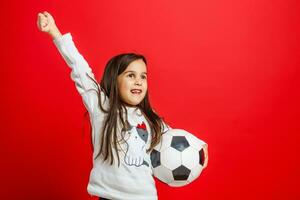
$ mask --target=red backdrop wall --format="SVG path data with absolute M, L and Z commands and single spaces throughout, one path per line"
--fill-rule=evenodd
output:
M 90 199 L 86 190 L 89 174 L 92 164 L 92 150 L 89 142 L 88 123 L 84 118 L 85 107 L 70 78 L 70 70 L 61 57 L 49 36 L 39 31 L 36 24 L 37 13 L 46 10 L 53 15 L 62 33 L 70 32 L 78 48 L 93 69 L 97 79 L 101 78 L 104 66 L 111 57 L 119 53 L 133 51 L 139 52 L 148 57 L 149 89 L 152 105 L 169 123 L 172 127 L 188 130 L 209 144 L 209 161 L 208 166 L 197 180 L 186 187 L 172 188 L 157 181 L 159 199 L 165 200 L 188 199 L 299 199 L 299 164 L 298 145 L 300 129 L 299 82 L 299 71 L 300 57 L 299 38 L 300 6 L 298 0 L 223 0 L 201 1 L 194 0 L 184 1 L 175 0 L 145 1 L 136 0 L 120 1 L 39 1 L 13 1 L 1 2 L 1 114 L 1 174 L 0 199 L 59 199 Z

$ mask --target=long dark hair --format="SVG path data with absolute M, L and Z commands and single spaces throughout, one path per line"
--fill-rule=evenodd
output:
M 98 89 L 99 102 L 99 106 L 102 111 L 107 114 L 102 131 L 100 134 L 100 149 L 96 156 L 96 158 L 102 154 L 104 161 L 110 161 L 111 166 L 114 162 L 114 157 L 113 152 L 115 149 L 118 160 L 118 165 L 120 165 L 120 160 L 118 150 L 118 141 L 117 137 L 118 131 L 118 122 L 121 121 L 122 131 L 127 129 L 128 125 L 127 118 L 127 110 L 125 109 L 125 105 L 121 100 L 119 96 L 117 81 L 118 75 L 125 71 L 128 65 L 135 60 L 142 59 L 147 66 L 146 58 L 143 55 L 134 53 L 125 53 L 114 56 L 107 63 L 105 67 L 103 76 Z M 153 110 L 150 104 L 148 90 L 147 91 L 145 97 L 137 106 L 143 113 L 150 126 L 151 134 L 151 144 L 147 152 L 149 152 L 160 142 L 163 129 L 163 119 L 155 112 Z M 102 102 L 100 90 L 105 93 L 109 100 L 109 109 L 105 110 L 100 102 Z M 124 120 L 123 112 L 121 112 L 125 110 L 125 118 Z M 96 81 L 91 78 L 94 82 Z

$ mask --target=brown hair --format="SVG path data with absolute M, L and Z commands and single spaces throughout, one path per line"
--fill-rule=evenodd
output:
M 115 56 L 109 60 L 105 67 L 103 76 L 98 89 L 99 102 L 99 106 L 102 111 L 107 114 L 102 131 L 100 134 L 100 149 L 97 154 L 96 158 L 100 155 L 102 155 L 104 161 L 109 160 L 111 165 L 113 164 L 114 160 L 113 150 L 116 150 L 116 154 L 118 159 L 118 165 L 120 165 L 120 161 L 117 144 L 118 144 L 117 137 L 118 132 L 117 131 L 119 119 L 122 127 L 122 131 L 127 129 L 128 125 L 127 118 L 127 111 L 124 104 L 121 100 L 119 96 L 117 80 L 118 75 L 125 71 L 128 65 L 135 60 L 142 59 L 147 66 L 146 58 L 143 55 L 134 53 L 124 53 Z M 163 129 L 163 119 L 159 115 L 154 112 L 150 104 L 148 91 L 147 91 L 144 99 L 137 106 L 143 113 L 150 126 L 151 132 L 151 144 L 149 149 L 147 149 L 147 153 L 151 151 L 154 147 L 156 145 L 160 142 Z M 109 109 L 107 110 L 104 109 L 101 104 L 102 103 L 100 90 L 105 93 L 109 100 Z M 125 119 L 124 119 L 122 110 L 125 110 L 126 115 Z M 94 81 L 96 80 L 90 78 Z

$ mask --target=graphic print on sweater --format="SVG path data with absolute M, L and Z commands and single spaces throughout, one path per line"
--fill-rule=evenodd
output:
M 139 167 L 143 165 L 149 166 L 148 162 L 144 160 L 144 155 L 146 155 L 146 145 L 148 137 L 149 134 L 148 134 L 145 123 L 143 122 L 142 124 L 138 124 L 136 127 L 131 125 L 130 124 L 130 129 L 128 130 L 129 138 L 124 142 L 127 144 L 127 148 L 124 159 L 126 165 L 133 166 Z

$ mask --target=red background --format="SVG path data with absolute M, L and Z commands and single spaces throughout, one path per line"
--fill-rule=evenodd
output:
M 202 199 L 300 199 L 299 188 L 299 157 L 298 152 L 300 125 L 299 87 L 300 41 L 300 5 L 298 0 L 217 0 L 205 1 L 191 0 L 187 1 L 171 0 L 143 1 L 139 0 L 117 1 L 43 1 L 1 1 L 1 141 L 1 174 L 0 199 L 48 200 L 55 199 L 90 199 L 86 189 L 92 162 L 92 154 L 88 132 L 88 124 L 83 115 L 85 111 L 83 104 L 70 77 L 70 70 L 61 57 L 49 36 L 39 31 L 36 24 L 38 12 L 47 11 L 53 15 L 62 33 L 70 32 L 78 48 L 93 69 L 97 79 L 101 78 L 104 66 L 111 57 L 119 53 L 133 51 L 139 52 L 148 57 L 149 89 L 152 105 L 165 120 L 173 127 L 188 130 L 209 144 L 209 160 L 208 167 L 196 181 L 186 187 L 172 188 L 157 182 L 159 199 Z

